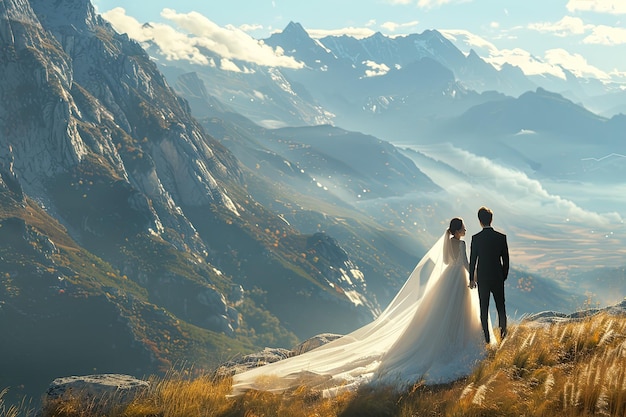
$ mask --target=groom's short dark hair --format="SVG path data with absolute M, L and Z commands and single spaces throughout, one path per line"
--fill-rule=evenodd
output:
M 492 221 L 493 215 L 493 214 L 492 210 L 484 206 L 482 206 L 478 211 L 478 218 L 481 224 L 482 225 L 486 226 L 490 226 Z

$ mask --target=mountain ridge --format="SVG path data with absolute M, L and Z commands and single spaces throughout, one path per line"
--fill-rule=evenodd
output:
M 249 351 L 253 346 L 289 344 L 330 322 L 338 330 L 352 328 L 373 315 L 378 307 L 375 297 L 366 292 L 358 266 L 342 253 L 336 241 L 323 235 L 303 235 L 250 197 L 241 164 L 228 149 L 207 134 L 192 116 L 188 102 L 176 95 L 145 50 L 125 35 L 117 34 L 94 10 L 89 0 L 66 0 L 58 2 L 16 0 L 2 3 L 0 17 L 1 60 L 0 105 L 0 230 L 2 234 L 0 265 L 0 324 L 8 334 L 21 335 L 0 348 L 1 368 L 11 370 L 1 374 L 0 385 L 21 387 L 36 396 L 32 388 L 55 374 L 84 373 L 93 368 L 142 373 L 163 372 L 178 361 L 194 361 L 199 368 L 213 366 L 216 355 Z M 55 360 L 46 365 L 46 341 L 60 345 Z M 115 364 L 115 352 L 136 360 Z M 38 310 L 60 311 L 58 315 L 40 316 Z M 63 340 L 72 340 L 72 349 L 62 350 Z M 307 321 L 314 310 L 321 322 Z M 87 347 L 92 340 L 99 348 Z

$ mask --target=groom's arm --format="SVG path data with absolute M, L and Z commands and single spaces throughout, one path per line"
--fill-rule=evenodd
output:
M 501 255 L 502 263 L 502 268 L 504 280 L 506 280 L 508 276 L 509 268 L 509 255 L 508 246 L 506 238 L 506 235 L 504 235 L 504 242 L 502 251 Z
M 473 236 L 472 238 L 470 248 L 469 274 L 470 284 L 471 285 L 473 281 L 474 283 L 475 274 L 475 270 L 477 259 L 477 252 L 475 244 L 475 240 Z

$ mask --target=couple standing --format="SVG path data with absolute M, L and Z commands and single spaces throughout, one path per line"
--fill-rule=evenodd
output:
M 450 227 L 420 261 L 389 305 L 374 321 L 342 337 L 308 352 L 237 374 L 233 376 L 233 396 L 251 389 L 279 392 L 305 385 L 330 397 L 344 390 L 353 390 L 366 383 L 391 385 L 401 389 L 422 380 L 429 384 L 449 382 L 470 374 L 479 360 L 486 355 L 485 342 L 490 346 L 496 342 L 489 316 L 489 301 L 492 294 L 497 308 L 501 338 L 506 337 L 507 325 L 505 306 L 504 283 L 508 275 L 509 257 L 506 236 L 491 227 L 493 213 L 487 207 L 480 207 L 478 217 L 483 230 L 472 237 L 469 262 L 464 237 L 466 229 L 461 218 L 455 218 L 450 221 Z

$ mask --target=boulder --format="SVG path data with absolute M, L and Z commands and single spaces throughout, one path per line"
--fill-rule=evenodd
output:
M 43 402 L 44 409 L 74 398 L 87 399 L 90 406 L 99 413 L 106 415 L 110 410 L 127 404 L 138 394 L 148 389 L 150 385 L 148 381 L 141 380 L 128 375 L 118 374 L 101 374 L 97 375 L 75 376 L 57 378 L 50 384 Z
M 310 338 L 301 343 L 290 350 L 282 348 L 266 348 L 259 352 L 243 356 L 226 362 L 219 366 L 215 373 L 219 377 L 230 376 L 254 368 L 285 359 L 294 356 L 296 356 L 326 344 L 343 336 L 338 334 L 324 333 Z
M 301 343 L 292 349 L 292 356 L 299 355 L 314 349 L 318 347 L 326 344 L 338 338 L 342 337 L 342 335 L 330 333 L 323 333 L 310 338 Z

